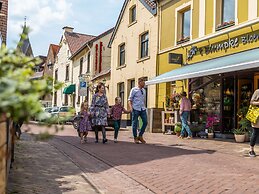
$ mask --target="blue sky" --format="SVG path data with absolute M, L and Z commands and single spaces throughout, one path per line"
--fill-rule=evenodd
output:
M 114 26 L 116 22 L 124 0 L 47 0 L 9 0 L 9 13 L 7 45 L 10 48 L 15 48 L 16 44 L 19 39 L 19 34 L 22 30 L 21 26 L 23 25 L 25 15 L 27 18 L 27 25 L 31 28 L 31 32 L 29 35 L 33 50 L 35 56 L 40 55 L 47 55 L 49 44 L 53 43 L 58 45 L 62 34 L 62 27 L 67 26 L 74 27 L 74 31 L 76 32 L 93 35 L 98 35 Z

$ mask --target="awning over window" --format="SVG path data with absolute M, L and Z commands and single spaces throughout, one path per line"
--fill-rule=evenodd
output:
M 64 88 L 63 93 L 64 94 L 73 94 L 71 93 L 75 92 L 75 84 L 72 84 Z
M 259 48 L 251 50 L 242 52 L 239 53 L 213 59 L 185 66 L 160 75 L 148 81 L 146 81 L 146 85 L 156 84 L 161 83 L 174 81 L 187 79 L 206 76 L 208 75 L 212 75 L 243 70 L 255 68 L 259 67 Z

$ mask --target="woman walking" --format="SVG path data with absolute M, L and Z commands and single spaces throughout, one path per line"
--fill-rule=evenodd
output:
M 253 131 L 252 136 L 250 140 L 250 147 L 249 156 L 251 157 L 255 157 L 256 155 L 255 150 L 254 152 L 254 147 L 257 139 L 259 136 L 259 118 L 258 120 L 259 115 L 257 115 L 257 119 L 256 123 L 252 123 L 251 121 L 252 128 L 253 126 Z M 250 104 L 252 105 L 259 106 L 259 89 L 256 89 L 251 99 Z
M 105 87 L 103 83 L 99 83 L 97 86 L 96 91 L 92 98 L 92 102 L 90 110 L 92 117 L 92 124 L 95 131 L 95 138 L 96 138 L 95 142 L 98 143 L 98 133 L 99 129 L 101 129 L 103 137 L 103 143 L 107 143 L 105 126 L 109 125 L 108 124 L 107 119 L 108 110 L 109 106 L 108 105 L 108 101 L 106 96 L 104 92 L 105 92 Z

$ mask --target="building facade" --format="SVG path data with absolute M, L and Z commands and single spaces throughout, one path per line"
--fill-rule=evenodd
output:
M 75 107 L 76 100 L 75 97 L 75 90 L 74 79 L 79 79 L 73 77 L 73 66 L 72 61 L 70 58 L 73 54 L 77 52 L 77 50 L 81 48 L 85 42 L 86 42 L 90 40 L 95 37 L 93 36 L 79 33 L 73 32 L 73 28 L 69 27 L 64 27 L 63 30 L 63 34 L 60 41 L 60 47 L 59 51 L 57 55 L 56 61 L 54 65 L 53 77 L 55 81 L 58 81 L 64 83 L 63 87 L 59 90 L 57 91 L 53 91 L 53 95 L 52 104 L 55 106 L 70 106 Z
M 122 99 L 122 103 L 126 109 L 128 106 L 128 98 L 131 88 L 137 85 L 137 78 L 144 77 L 148 80 L 156 76 L 157 71 L 156 67 L 157 61 L 158 25 L 157 6 L 154 1 L 144 0 L 125 0 L 118 19 L 109 44 L 112 50 L 111 53 L 111 82 L 109 90 L 111 93 L 111 98 L 114 99 L 119 95 Z M 147 90 L 147 105 L 148 109 L 156 107 L 156 86 L 150 86 Z M 131 125 L 129 115 L 123 115 L 122 126 Z
M 107 47 L 110 39 L 113 28 L 112 28 L 87 42 L 73 55 L 70 57 L 73 62 L 73 69 L 74 83 L 76 86 L 76 108 L 78 112 L 80 109 L 80 105 L 83 101 L 87 100 L 90 105 L 91 103 L 92 96 L 96 89 L 97 83 L 105 81 L 106 89 L 106 93 L 109 102 L 109 93 L 110 67 L 111 49 Z
M 215 132 L 222 134 L 231 133 L 233 128 L 239 127 L 240 115 L 244 115 L 244 110 L 248 108 L 250 99 L 254 90 L 258 88 L 259 70 L 259 58 L 257 55 L 259 44 L 259 0 L 186 0 L 176 1 L 162 0 L 159 5 L 160 17 L 159 39 L 158 72 L 158 76 L 146 84 L 158 84 L 158 107 L 164 108 L 166 103 L 165 97 L 170 96 L 175 92 L 187 91 L 192 101 L 191 122 L 202 125 L 207 123 L 209 117 L 215 118 L 213 126 Z
M 2 45 L 2 43 L 6 44 L 7 36 L 7 28 L 8 12 L 8 0 L 1 0 L 0 3 L 0 45 Z

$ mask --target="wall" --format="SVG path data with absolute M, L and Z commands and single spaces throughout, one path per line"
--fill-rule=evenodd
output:
M 128 81 L 135 78 L 135 84 L 137 87 L 137 81 L 139 77 L 146 77 L 150 79 L 156 76 L 156 67 L 157 61 L 156 59 L 158 47 L 158 17 L 153 15 L 144 7 L 142 3 L 136 0 L 131 0 L 128 4 L 126 8 L 115 37 L 112 44 L 111 73 L 111 86 L 110 88 L 113 100 L 118 94 L 117 87 L 119 83 L 124 82 L 124 94 L 125 98 L 123 99 L 125 108 L 127 108 L 129 92 L 130 92 Z M 139 60 L 139 39 L 141 34 L 149 30 L 149 57 L 145 60 Z M 156 86 L 148 86 L 148 95 L 147 93 L 148 100 L 147 107 L 150 108 L 156 107 Z M 118 67 L 118 53 L 119 45 L 124 42 L 125 42 L 126 57 L 125 55 L 126 66 Z M 136 17 L 137 22 L 133 24 L 129 25 L 129 9 L 135 4 L 137 12 Z M 125 114 L 122 119 L 126 119 L 127 117 Z

